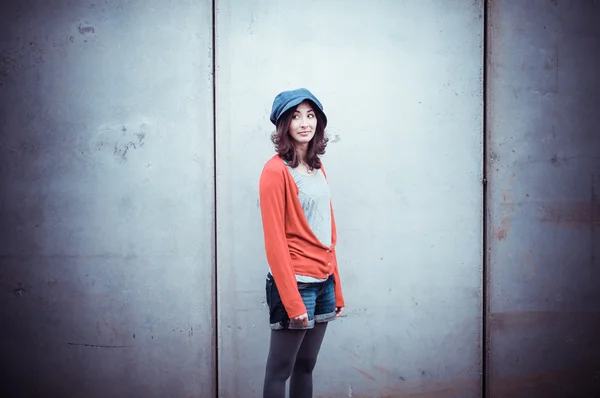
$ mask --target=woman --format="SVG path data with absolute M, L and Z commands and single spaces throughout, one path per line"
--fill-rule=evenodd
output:
M 290 378 L 290 398 L 312 397 L 312 374 L 328 322 L 343 314 L 344 304 L 335 251 L 336 239 L 336 229 L 327 181 L 319 156 L 324 154 L 327 142 L 324 131 L 327 123 L 327 119 L 320 101 L 309 91 L 303 88 L 280 93 L 274 99 L 270 119 L 277 128 L 272 137 L 277 154 L 267 161 L 262 172 L 259 185 L 261 211 L 266 254 L 270 269 L 266 283 L 266 297 L 270 315 L 271 338 L 264 383 L 263 397 L 285 397 L 285 382 Z

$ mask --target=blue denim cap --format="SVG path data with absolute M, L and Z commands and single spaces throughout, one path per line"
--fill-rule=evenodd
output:
M 270 118 L 271 121 L 275 126 L 283 113 L 293 107 L 297 106 L 305 100 L 311 100 L 319 109 L 324 121 L 325 127 L 327 123 L 327 119 L 325 114 L 323 111 L 323 107 L 319 100 L 308 90 L 304 88 L 300 88 L 294 90 L 284 91 L 278 94 L 275 98 L 273 102 Z

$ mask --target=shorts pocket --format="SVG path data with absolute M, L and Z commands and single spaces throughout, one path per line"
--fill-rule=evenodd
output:
M 267 305 L 270 307 L 271 303 L 270 302 L 270 282 L 268 278 L 266 279 L 265 288 L 265 297 Z

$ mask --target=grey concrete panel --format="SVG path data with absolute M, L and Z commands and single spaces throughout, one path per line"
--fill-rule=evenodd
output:
M 258 196 L 258 181 L 264 163 L 274 152 L 269 138 L 274 128 L 268 119 L 272 100 L 280 90 L 306 86 L 322 100 L 329 119 L 328 134 L 331 140 L 324 161 L 330 182 L 339 233 L 338 256 L 348 315 L 330 325 L 315 372 L 315 396 L 328 397 L 428 396 L 469 398 L 481 396 L 482 252 L 482 124 L 483 1 L 336 1 L 278 2 L 218 0 L 217 5 L 217 214 L 219 365 L 220 394 L 224 397 L 260 397 L 269 338 L 267 309 L 265 305 L 265 276 L 268 270 L 264 251 Z
M 600 4 L 595 1 L 541 1 L 493 0 L 489 8 L 489 72 L 488 76 L 489 136 L 488 144 L 489 190 L 489 262 L 488 371 L 489 397 L 584 397 L 600 395 L 598 332 L 600 328 L 600 299 L 598 261 L 600 242 L 600 145 L 598 104 L 600 100 L 600 82 L 597 76 L 600 69 Z
M 5 363 L 1 396 L 54 397 L 193 397 L 214 395 L 213 313 L 214 195 L 212 88 L 212 3 L 208 1 L 14 1 L 3 2 L 0 20 L 0 234 L 0 295 L 2 323 L 0 356 Z

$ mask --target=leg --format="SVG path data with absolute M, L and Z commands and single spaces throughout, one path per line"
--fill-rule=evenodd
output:
M 290 398 L 312 398 L 313 395 L 312 373 L 316 364 L 317 358 L 326 330 L 328 322 L 323 323 L 316 323 L 314 328 L 307 331 L 297 354 L 290 383 Z
M 306 330 L 293 330 L 285 329 L 283 330 L 272 330 L 271 333 L 270 345 L 266 368 L 263 391 L 263 398 L 285 398 L 285 385 L 292 372 L 298 351 L 306 334 Z

